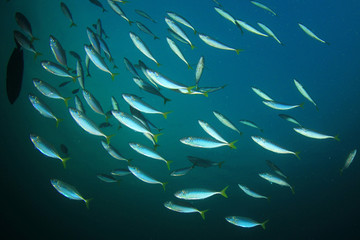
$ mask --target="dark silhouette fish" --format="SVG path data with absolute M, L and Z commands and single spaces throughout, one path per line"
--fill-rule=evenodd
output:
M 103 128 L 110 127 L 113 125 L 108 122 L 104 122 L 100 124 L 99 127 L 99 128 Z
M 74 94 L 78 93 L 80 88 L 76 89 L 75 89 L 71 92 Z
M 187 156 L 188 160 L 195 166 L 206 168 L 216 166 L 218 166 L 220 169 L 224 161 L 219 162 L 215 162 L 208 160 L 192 156 Z
M 103 12 L 108 11 L 103 7 L 102 3 L 97 0 L 89 0 L 90 2 L 96 6 L 100 7 L 100 9 L 101 7 Z
M 59 87 L 63 87 L 70 83 L 72 81 L 66 81 L 60 84 L 59 83 Z
M 6 81 L 7 95 L 10 103 L 13 104 L 19 96 L 21 89 L 23 77 L 24 62 L 23 55 L 23 51 L 17 41 L 15 41 L 17 45 L 17 46 L 13 51 L 8 62 L 7 69 L 6 77 Z
M 64 154 L 68 154 L 68 148 L 63 144 L 61 144 L 60 147 L 61 150 Z

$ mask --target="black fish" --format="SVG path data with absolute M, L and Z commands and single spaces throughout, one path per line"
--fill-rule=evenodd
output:
M 91 3 L 101 8 L 102 8 L 103 12 L 108 11 L 102 6 L 104 5 L 100 4 L 102 3 L 97 0 L 89 0 Z
M 224 161 L 219 162 L 215 162 L 208 160 L 192 156 L 187 156 L 188 160 L 193 163 L 194 167 L 195 166 L 206 168 L 214 166 L 218 166 L 220 169 Z
M 100 124 L 99 127 L 100 128 L 110 127 L 113 125 L 108 122 L 104 122 Z
M 11 56 L 8 62 L 7 69 L 6 77 L 6 81 L 7 95 L 10 103 L 13 104 L 19 96 L 21 89 L 23 77 L 24 62 L 23 55 L 23 51 L 15 39 L 17 46 L 13 51 Z
M 71 92 L 74 94 L 78 93 L 80 88 L 76 89 L 75 89 Z
M 61 150 L 64 154 L 68 154 L 68 148 L 63 144 L 61 144 L 60 147 Z
M 63 87 L 70 83 L 72 81 L 66 81 L 60 84 L 59 83 L 59 87 Z

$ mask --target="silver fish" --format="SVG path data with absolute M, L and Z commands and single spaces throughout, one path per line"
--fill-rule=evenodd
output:
M 64 97 L 57 91 L 58 90 L 49 84 L 39 79 L 35 78 L 33 78 L 33 83 L 36 88 L 45 96 L 55 99 L 61 99 L 65 102 L 66 108 L 68 105 L 68 100 L 72 99 L 70 98 L 66 98 Z
M 116 13 L 124 19 L 129 23 L 130 26 L 133 22 L 128 19 L 123 11 L 120 7 L 116 2 L 112 0 L 109 0 L 107 1 L 110 6 L 115 13 Z
M 308 35 L 312 38 L 313 38 L 321 42 L 329 45 L 329 43 L 321 39 L 316 35 L 309 29 L 305 26 L 299 23 L 298 22 L 299 27 Z
M 239 188 L 243 191 L 244 191 L 244 193 L 254 198 L 263 198 L 269 200 L 269 198 L 265 196 L 259 194 L 251 190 L 247 187 L 243 185 L 239 184 L 238 183 Z
M 249 1 L 256 6 L 261 8 L 271 13 L 275 16 L 276 16 L 276 13 L 268 7 L 261 3 L 254 1 Z
M 261 223 L 254 220 L 246 217 L 236 216 L 227 216 L 229 217 L 225 217 L 225 220 L 232 224 L 236 226 L 247 228 L 251 228 L 257 226 L 261 226 L 265 231 L 266 227 L 265 224 L 270 220 L 267 220 Z
M 139 29 L 145 33 L 150 35 L 153 36 L 154 40 L 159 39 L 159 37 L 158 37 L 153 33 L 152 32 L 152 31 L 148 29 L 145 25 L 140 22 L 136 21 L 136 24 Z
M 188 66 L 188 69 L 192 69 L 192 68 L 183 55 L 181 51 L 178 47 L 174 41 L 167 37 L 166 39 L 172 51 Z
M 131 174 L 131 172 L 127 169 L 116 169 L 112 171 L 111 170 L 111 174 L 117 176 L 122 176 L 120 177 L 125 176 Z
M 99 54 L 101 54 L 101 49 L 100 42 L 96 34 L 88 27 L 87 28 L 87 35 L 93 49 Z
M 165 21 L 170 28 L 171 29 L 179 36 L 183 39 L 190 45 L 193 50 L 195 47 L 191 42 L 185 33 L 175 22 L 170 19 L 166 17 L 165 16 Z
M 242 132 L 235 127 L 235 126 L 230 120 L 220 113 L 216 111 L 213 111 L 213 113 L 218 120 L 223 124 L 233 130 L 237 132 L 241 135 L 242 135 Z
M 87 103 L 93 111 L 101 115 L 103 115 L 108 121 L 108 118 L 104 112 L 98 100 L 88 91 L 84 89 L 83 90 L 83 96 Z
M 209 210 L 205 210 L 201 211 L 197 209 L 191 204 L 187 202 L 173 201 L 168 201 L 164 203 L 164 206 L 170 210 L 182 213 L 191 213 L 198 212 L 205 221 L 205 213 Z
M 245 22 L 244 21 L 236 20 L 237 24 L 240 25 L 240 26 L 248 31 L 261 36 L 267 37 L 269 36 L 265 34 L 260 32 L 261 31 L 256 30 L 256 29 Z
M 82 103 L 80 99 L 76 94 L 75 97 L 75 106 L 77 110 L 83 112 L 85 115 L 85 110 Z
M 271 108 L 278 110 L 288 110 L 299 107 L 303 107 L 304 103 L 293 105 L 286 104 L 273 101 L 265 101 L 267 100 L 263 101 L 264 104 Z
M 267 165 L 277 174 L 282 177 L 286 179 L 288 178 L 279 168 L 279 167 L 274 164 L 274 163 L 269 160 L 266 160 Z
M 18 42 L 21 47 L 29 51 L 34 53 L 34 59 L 36 60 L 37 57 L 43 54 L 39 53 L 41 52 L 36 51 L 32 43 L 25 35 L 18 31 L 14 31 L 14 37 L 17 42 Z
M 327 135 L 320 133 L 316 132 L 312 130 L 301 127 L 296 127 L 298 128 L 294 128 L 294 132 L 295 131 L 300 134 L 307 137 L 315 139 L 327 139 L 331 138 L 334 139 L 338 141 L 340 141 L 338 135 L 334 136 Z
M 193 146 L 191 147 L 206 148 L 215 148 L 224 146 L 228 146 L 233 149 L 236 149 L 236 146 L 234 145 L 238 140 L 233 141 L 235 142 L 226 143 L 211 139 L 198 137 L 185 137 L 179 140 L 181 142 L 186 145 Z
M 172 100 L 168 98 L 167 98 L 161 94 L 161 92 L 159 90 L 148 83 L 144 81 L 140 78 L 134 77 L 133 79 L 135 83 L 139 86 L 139 88 L 143 89 L 145 91 L 155 95 L 159 96 L 164 99 L 164 104 L 167 104 L 165 103 Z
M 294 82 L 296 87 L 302 95 L 314 105 L 317 110 L 318 110 L 318 106 L 317 105 L 307 92 L 301 84 L 295 79 L 294 78 Z
M 146 18 L 154 23 L 156 23 L 156 21 L 152 18 L 145 12 L 141 10 L 135 9 L 134 11 L 139 15 L 145 18 Z
M 127 159 L 120 154 L 112 145 L 107 143 L 108 142 L 102 141 L 101 142 L 101 143 L 104 148 L 109 154 L 109 155 L 118 160 L 119 160 L 127 161 L 129 164 L 130 160 L 131 159 Z
M 152 60 L 159 66 L 160 64 L 158 62 L 152 55 L 148 48 L 142 40 L 135 34 L 131 32 L 129 34 L 132 41 L 137 48 L 147 57 Z
M 69 71 L 69 68 L 67 64 L 66 52 L 65 51 L 60 43 L 54 36 L 50 35 L 50 47 L 54 56 L 59 63 L 63 66 L 67 68 Z
M 301 128 L 301 124 L 294 118 L 288 115 L 284 114 L 279 114 L 278 116 L 292 123 L 299 125 Z
M 229 186 L 226 186 L 225 188 L 220 191 L 214 191 L 206 189 L 198 188 L 189 189 L 185 189 L 178 191 L 174 194 L 177 198 L 187 200 L 199 200 L 207 198 L 217 194 L 219 194 L 226 198 L 228 198 L 226 191 L 227 190 Z
M 301 152 L 295 152 L 287 150 L 275 144 L 264 138 L 257 136 L 251 136 L 252 140 L 265 149 L 279 154 L 291 154 L 295 155 L 298 159 L 300 159 L 299 154 Z
M 15 18 L 16 22 L 23 31 L 31 38 L 30 41 L 31 42 L 36 41 L 34 40 L 39 40 L 39 39 L 33 36 L 32 29 L 31 25 L 27 18 L 21 13 L 20 12 L 16 12 L 15 14 Z
M 116 75 L 118 75 L 118 73 L 113 73 L 111 72 L 103 59 L 92 47 L 85 45 L 84 47 L 87 54 L 87 55 L 94 64 L 101 70 L 110 74 L 113 81 Z
M 273 99 L 271 98 L 261 90 L 255 87 L 251 87 L 254 92 L 263 99 L 267 101 L 273 101 Z
M 201 34 L 199 34 L 200 39 L 206 43 L 206 44 L 215 48 L 222 49 L 222 50 L 226 50 L 235 51 L 238 55 L 240 51 L 244 51 L 241 49 L 237 49 L 229 47 L 208 36 Z
M 150 78 L 157 84 L 166 88 L 171 89 L 187 89 L 190 93 L 190 90 L 194 87 L 188 87 L 180 83 L 174 81 L 166 77 L 155 71 L 150 69 L 146 69 L 146 72 L 149 78 Z
M 277 184 L 281 186 L 286 186 L 290 188 L 293 194 L 295 194 L 295 192 L 292 186 L 283 179 L 277 176 L 273 175 L 269 173 L 260 173 L 259 176 L 264 179 L 271 183 L 273 183 Z
M 51 179 L 51 183 L 54 188 L 61 194 L 66 197 L 72 200 L 80 200 L 85 202 L 87 208 L 89 208 L 89 202 L 93 199 L 87 199 L 83 198 L 76 188 L 64 182 L 57 179 Z
M 263 131 L 263 129 L 259 128 L 255 123 L 248 120 L 239 120 L 239 122 L 245 125 L 255 128 L 259 129 L 262 133 Z
M 60 65 L 49 61 L 42 61 L 41 64 L 44 69 L 53 74 L 62 77 L 67 77 L 71 78 L 75 82 L 77 77 L 75 76 L 70 75 L 70 74 L 67 69 L 66 69 Z
M 276 36 L 267 26 L 263 24 L 258 22 L 257 24 L 265 31 L 268 35 L 269 36 L 275 39 L 279 44 L 284 45 Z
M 357 153 L 357 149 L 355 149 L 351 151 L 348 156 L 345 162 L 343 167 L 340 170 L 340 175 L 342 175 L 343 171 L 348 168 L 353 161 Z
M 175 170 L 173 172 L 172 171 L 170 175 L 173 176 L 183 176 L 189 173 L 194 167 L 194 165 L 190 167 L 182 168 Z
M 197 33 L 193 26 L 183 17 L 173 12 L 167 12 L 168 16 L 169 16 L 174 20 L 193 30 L 195 35 Z
M 195 73 L 195 78 L 196 82 L 195 83 L 197 91 L 198 89 L 198 84 L 202 75 L 203 70 L 204 66 L 204 58 L 205 57 L 201 56 L 198 62 Z
M 47 118 L 51 118 L 56 120 L 56 127 L 58 127 L 59 123 L 64 120 L 63 119 L 57 118 L 50 108 L 46 103 L 41 101 L 39 98 L 32 94 L 29 94 L 29 99 L 34 108 L 43 116 Z
M 133 175 L 142 181 L 151 184 L 159 184 L 163 186 L 164 191 L 165 191 L 165 187 L 167 184 L 167 182 L 161 182 L 157 180 L 151 176 L 144 172 L 138 168 L 130 165 L 128 165 L 128 168 Z

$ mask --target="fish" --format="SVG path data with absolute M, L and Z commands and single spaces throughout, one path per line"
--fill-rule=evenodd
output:
M 299 27 L 309 36 L 312 38 L 316 39 L 316 40 L 326 44 L 329 45 L 330 45 L 329 43 L 321 39 L 310 30 L 305 26 L 300 23 L 298 23 Z
M 283 118 L 283 119 L 295 124 L 299 125 L 301 128 L 301 124 L 294 118 L 288 115 L 284 114 L 279 114 L 278 116 L 282 118 Z
M 275 16 L 276 16 L 276 13 L 268 7 L 261 3 L 254 1 L 249 1 L 256 6 L 261 8 L 271 13 Z
M 190 90 L 194 87 L 188 87 L 178 82 L 174 81 L 155 71 L 150 69 L 146 69 L 146 72 L 149 78 L 157 84 L 168 89 L 172 89 L 170 90 L 177 89 L 187 89 L 190 93 Z
M 214 7 L 215 11 L 219 13 L 220 15 L 234 24 L 237 25 L 235 18 L 229 14 L 229 13 L 222 9 L 218 7 Z
M 61 150 L 64 154 L 68 154 L 68 147 L 67 149 L 66 145 L 62 144 L 60 144 L 60 148 Z
M 316 132 L 312 130 L 301 127 L 297 127 L 293 130 L 300 134 L 307 137 L 317 139 L 330 139 L 328 138 L 334 139 L 338 141 L 340 141 L 339 137 L 338 135 L 334 136 L 327 135 L 317 132 Z
M 173 12 L 167 12 L 167 15 L 177 22 L 182 24 L 187 27 L 193 30 L 195 35 L 197 32 L 193 26 L 183 17 Z
M 128 19 L 123 11 L 120 7 L 115 1 L 111 0 L 107 0 L 107 1 L 110 6 L 112 10 L 124 19 L 129 23 L 130 26 L 133 22 Z
M 267 101 L 275 101 L 271 98 L 261 90 L 255 87 L 251 87 L 254 92 L 263 99 Z
M 260 223 L 252 219 L 246 217 L 236 216 L 228 216 L 224 218 L 226 219 L 225 220 L 232 224 L 236 226 L 247 228 L 251 228 L 257 226 L 261 226 L 265 231 L 266 227 L 265 224 L 270 220 L 263 221 L 265 222 Z
M 34 134 L 30 134 L 30 139 L 34 145 L 36 149 L 37 149 L 44 155 L 48 157 L 57 159 L 61 160 L 64 168 L 66 168 L 66 162 L 70 159 L 69 157 L 65 158 L 61 157 L 53 145 L 49 143 L 44 139 L 41 137 Z
M 153 114 L 159 114 L 163 115 L 164 118 L 167 119 L 167 115 L 172 112 L 162 112 L 156 109 L 140 99 L 138 96 L 131 94 L 122 94 L 122 96 L 126 102 L 134 108 L 144 113 Z
M 181 51 L 178 47 L 174 41 L 167 37 L 166 39 L 172 51 L 188 66 L 188 69 L 192 69 L 192 68 L 183 55 Z
M 197 64 L 196 70 L 195 73 L 195 84 L 197 91 L 199 87 L 198 86 L 199 82 L 203 72 L 204 64 L 204 58 L 205 57 L 201 56 Z
M 169 27 L 168 30 L 167 28 L 168 32 L 172 37 L 180 42 L 181 42 L 190 46 L 188 42 L 183 39 L 176 33 L 171 29 Z
M 109 61 L 114 63 L 114 59 L 113 58 L 111 54 L 108 46 L 106 42 L 101 38 L 99 38 L 100 48 L 104 51 L 105 55 Z M 118 68 L 115 64 L 114 64 L 114 68 Z
M 111 170 L 111 174 L 117 176 L 122 176 L 120 177 L 125 176 L 131 174 L 131 172 L 127 169 L 116 169 L 112 171 Z
M 81 62 L 82 61 L 77 60 L 76 69 L 76 74 L 78 77 L 77 79 L 81 88 L 84 89 L 85 89 L 84 77 L 83 68 Z
M 201 216 L 204 221 L 205 219 L 205 213 L 209 210 L 205 210 L 201 211 L 196 208 L 191 204 L 187 202 L 173 201 L 168 201 L 164 203 L 164 206 L 168 209 L 176 212 L 185 213 L 191 213 L 198 212 Z
M 108 122 L 104 122 L 100 124 L 99 123 L 99 128 L 102 128 L 110 127 L 114 126 L 110 123 Z
M 82 61 L 80 55 L 74 51 L 69 51 L 70 55 L 71 55 L 77 60 L 80 62 Z
M 174 194 L 176 198 L 187 200 L 200 200 L 208 198 L 214 195 L 219 194 L 226 198 L 228 198 L 226 191 L 227 190 L 229 186 L 226 186 L 225 188 L 220 191 L 214 191 L 206 189 L 200 188 L 183 189 L 178 191 Z
M 261 198 L 269 200 L 269 197 L 264 196 L 257 193 L 251 190 L 247 187 L 243 185 L 239 184 L 238 183 L 239 188 L 243 191 L 244 191 L 244 193 L 254 198 Z
M 58 127 L 59 123 L 64 120 L 62 119 L 61 119 L 55 116 L 55 115 L 47 104 L 34 95 L 30 93 L 29 95 L 29 99 L 34 108 L 43 116 L 47 118 L 51 118 L 56 120 L 56 127 Z
M 10 104 L 14 104 L 20 94 L 22 86 L 24 67 L 24 62 L 23 51 L 18 43 L 15 41 L 17 43 L 17 47 L 15 48 L 14 49 L 9 59 L 7 64 L 6 77 L 6 85 L 7 97 L 10 103 Z
M 77 26 L 74 22 L 72 16 L 72 15 L 69 9 L 66 5 L 66 4 L 62 2 L 60 3 L 61 9 L 62 11 L 65 16 L 69 19 L 71 23 L 70 27 Z
M 52 185 L 59 193 L 68 198 L 72 200 L 80 200 L 85 202 L 87 208 L 89 208 L 89 202 L 93 199 L 87 199 L 83 198 L 76 188 L 60 180 L 56 179 L 51 179 L 50 181 Z
M 288 183 L 283 179 L 282 178 L 269 173 L 260 173 L 259 176 L 264 179 L 271 183 L 273 183 L 277 184 L 281 186 L 286 186 L 290 188 L 293 194 L 295 194 L 294 188 Z
M 130 106 L 128 107 L 130 107 L 130 111 L 132 115 L 136 117 L 140 120 L 144 122 L 142 123 L 145 123 L 145 125 L 149 130 L 150 128 L 150 126 L 160 132 L 162 129 L 155 126 L 152 122 L 145 118 L 143 114 L 138 110 Z
M 255 123 L 248 120 L 239 120 L 239 122 L 245 125 L 255 128 L 259 129 L 262 133 L 263 131 L 263 129 L 259 128 Z
M 195 47 L 189 39 L 186 34 L 175 22 L 170 19 L 166 17 L 165 16 L 165 21 L 169 27 L 174 32 L 184 40 L 190 45 L 193 50 Z
M 67 69 L 66 69 L 60 65 L 49 61 L 41 61 L 41 64 L 44 69 L 49 72 L 55 75 L 62 77 L 68 77 L 74 80 L 72 81 L 75 82 L 77 77 L 75 76 L 70 75 L 70 74 Z
M 230 120 L 220 113 L 216 111 L 213 111 L 213 113 L 218 120 L 224 125 L 237 132 L 241 135 L 242 135 L 242 132 L 235 127 L 235 126 Z
M 357 153 L 357 149 L 355 149 L 351 151 L 348 156 L 345 162 L 343 167 L 340 170 L 340 175 L 342 175 L 344 170 L 348 168 L 353 161 Z
M 138 143 L 132 142 L 129 143 L 129 144 L 131 148 L 135 150 L 137 152 L 141 154 L 150 158 L 157 159 L 165 162 L 167 166 L 168 170 L 170 170 L 170 163 L 174 162 L 173 161 L 167 160 L 165 159 L 154 150 Z
M 119 105 L 117 101 L 113 95 L 111 98 L 111 101 L 113 110 L 118 111 L 120 111 Z
M 190 136 L 192 137 L 185 137 L 181 139 L 180 140 L 181 143 L 194 147 L 203 148 L 215 148 L 224 146 L 228 146 L 233 149 L 236 149 L 236 146 L 234 145 L 238 140 L 233 141 L 235 142 L 226 143 L 211 139 L 207 138 L 195 137 Z
M 101 58 L 100 54 L 95 51 L 92 47 L 85 45 L 84 47 L 87 54 L 87 55 L 94 64 L 101 70 L 110 74 L 113 81 L 116 75 L 118 75 L 118 73 L 112 73 L 109 69 L 102 57 Z
M 286 179 L 288 178 L 279 168 L 279 167 L 274 164 L 274 163 L 269 160 L 266 160 L 267 165 L 277 174 L 282 177 Z
M 130 160 L 131 159 L 127 159 L 120 154 L 111 144 L 109 144 L 106 142 L 102 140 L 101 143 L 103 147 L 109 154 L 109 155 L 118 160 L 127 161 L 129 164 Z
M 231 146 L 230 145 L 230 143 L 225 140 L 217 131 L 217 130 L 213 128 L 210 124 L 202 120 L 198 120 L 198 122 L 205 132 L 207 133 L 218 141 L 221 142 L 225 143 L 230 146 L 232 148 L 236 149 L 235 145 Z M 237 142 L 238 141 L 234 141 L 233 143 Z
M 192 163 L 193 163 L 193 166 L 201 167 L 206 168 L 214 166 L 218 166 L 220 169 L 224 161 L 218 162 L 211 161 L 209 160 L 196 157 L 192 156 L 187 156 L 188 160 Z
M 134 66 L 137 67 L 135 68 L 141 69 L 141 70 L 150 83 L 154 85 L 154 87 L 155 87 L 159 90 L 160 90 L 159 86 L 151 79 L 146 70 L 149 68 L 145 65 L 145 63 L 140 60 L 138 60 L 138 64 Z
M 215 48 L 222 49 L 222 50 L 226 50 L 235 51 L 238 55 L 240 51 L 243 51 L 243 49 L 237 49 L 229 47 L 208 36 L 201 34 L 199 34 L 200 39 L 206 43 L 206 44 Z
M 32 43 L 25 35 L 20 32 L 15 30 L 14 33 L 14 37 L 17 43 L 18 42 L 21 46 L 22 48 L 29 51 L 34 53 L 34 59 L 35 61 L 38 56 L 43 55 L 35 49 Z
M 288 110 L 299 107 L 303 107 L 304 103 L 293 105 L 292 105 L 281 103 L 274 101 L 265 101 L 267 100 L 263 101 L 264 104 L 271 108 L 278 110 Z
M 210 93 L 218 91 L 226 87 L 228 85 L 222 85 L 224 86 L 214 87 L 198 87 L 198 91 L 203 92 Z
M 135 117 L 131 116 L 131 115 L 124 112 L 117 111 L 113 110 L 112 113 L 112 114 L 119 122 L 133 130 L 137 132 L 146 133 L 150 134 L 154 139 L 155 142 L 157 142 L 157 137 L 161 135 L 162 134 L 155 134 L 151 133 L 147 127 L 146 127 L 142 121 Z
M 79 111 L 83 112 L 84 114 L 86 113 L 82 103 L 80 99 L 76 94 L 75 97 L 75 108 Z
M 317 105 L 307 92 L 302 85 L 303 84 L 300 84 L 295 78 L 294 81 L 296 87 L 301 94 L 314 105 L 317 110 L 318 110 L 318 106 Z
M 68 97 L 69 98 L 64 97 L 58 92 L 56 88 L 55 88 L 49 84 L 48 83 L 36 78 L 33 78 L 33 83 L 34 85 L 44 96 L 55 99 L 60 99 L 64 101 L 67 108 L 68 104 L 68 101 L 72 98 Z
M 114 183 L 119 182 L 121 181 L 112 176 L 107 174 L 99 174 L 98 173 L 97 178 L 104 182 L 109 183 Z
M 194 167 L 194 165 L 192 166 L 183 168 L 177 169 L 171 172 L 170 175 L 173 176 L 183 176 L 189 173 Z
M 114 136 L 115 135 L 106 135 L 97 127 L 96 123 L 95 123 L 90 119 L 82 112 L 78 110 L 73 108 L 69 108 L 69 111 L 72 117 L 76 122 L 79 126 L 87 132 L 93 135 L 100 136 L 104 137 L 106 139 L 107 143 L 110 143 L 110 138 Z
M 65 81 L 58 85 L 58 87 L 63 87 L 69 84 L 71 81 L 69 80 L 70 81 Z
M 245 22 L 244 21 L 236 20 L 237 24 L 243 28 L 250 32 L 261 36 L 268 37 L 268 35 L 260 32 L 261 31 L 256 30 L 256 29 Z
M 90 77 L 91 77 L 91 75 L 89 71 L 90 61 L 90 59 L 88 55 L 86 54 L 85 60 L 85 64 L 87 72 L 87 76 Z
M 159 90 L 148 83 L 144 81 L 141 78 L 135 77 L 133 79 L 135 83 L 139 86 L 139 88 L 143 89 L 145 91 L 154 95 L 160 96 L 164 100 L 164 104 L 165 104 L 169 101 L 171 101 L 171 99 L 165 97 Z
M 100 7 L 101 9 L 102 7 L 102 11 L 105 12 L 107 11 L 103 6 L 101 2 L 97 0 L 89 0 L 90 2 L 96 6 Z
M 32 42 L 39 39 L 33 36 L 32 29 L 31 25 L 29 21 L 22 13 L 18 12 L 15 13 L 15 18 L 16 22 L 21 29 L 30 37 L 30 42 Z
M 133 43 L 136 47 L 139 50 L 147 57 L 153 61 L 159 66 L 160 65 L 156 59 L 153 56 L 146 45 L 145 44 L 140 38 L 140 37 L 135 34 L 132 32 L 129 33 L 131 39 Z
M 84 89 L 83 90 L 83 96 L 86 101 L 92 110 L 97 113 L 104 116 L 107 122 L 108 118 L 104 112 L 102 107 L 98 100 L 88 91 Z
M 257 136 L 253 136 L 251 137 L 253 141 L 265 149 L 271 151 L 275 153 L 282 154 L 291 154 L 295 155 L 298 159 L 300 159 L 299 154 L 301 153 L 299 152 L 295 152 L 287 150 L 275 144 L 264 138 Z
M 142 181 L 151 184 L 158 184 L 162 185 L 162 186 L 165 192 L 165 187 L 167 184 L 167 182 L 161 182 L 155 179 L 149 175 L 138 168 L 134 166 L 128 165 L 128 168 L 131 173 L 136 177 Z
M 130 73 L 135 77 L 138 77 L 139 79 L 139 76 L 136 70 L 131 62 L 125 57 L 124 58 L 124 62 L 125 66 Z
M 156 21 L 145 12 L 141 10 L 135 9 L 134 11 L 139 15 L 153 22 L 154 23 L 156 23 Z
M 263 24 L 258 22 L 257 24 L 267 33 L 267 35 L 275 39 L 279 44 L 284 45 L 276 36 L 267 26 Z
M 100 55 L 101 53 L 101 48 L 99 39 L 95 33 L 88 27 L 86 28 L 87 30 L 87 35 L 91 45 L 94 50 Z
M 153 33 L 152 32 L 152 31 L 148 29 L 145 25 L 138 21 L 135 22 L 138 28 L 145 33 L 151 35 L 154 39 L 155 40 L 160 38 L 158 37 Z

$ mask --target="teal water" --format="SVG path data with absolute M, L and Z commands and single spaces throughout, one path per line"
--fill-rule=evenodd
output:
M 0 97 L 2 134 L 1 203 L 3 234 L 11 233 L 15 237 L 65 239 L 85 238 L 90 239 L 116 238 L 128 239 L 357 239 L 358 234 L 359 161 L 358 156 L 341 177 L 339 171 L 350 151 L 359 147 L 359 120 L 360 58 L 359 36 L 360 16 L 357 10 L 360 6 L 358 1 L 350 0 L 345 3 L 337 1 L 262 1 L 279 15 L 274 16 L 246 1 L 220 1 L 224 9 L 236 17 L 259 29 L 257 22 L 266 24 L 285 45 L 280 45 L 274 39 L 258 36 L 246 31 L 242 34 L 236 26 L 221 17 L 213 8 L 216 4 L 210 0 L 188 1 L 146 1 L 134 0 L 121 6 L 130 20 L 139 20 L 161 39 L 155 40 L 127 22 L 111 10 L 106 1 L 101 1 L 108 12 L 103 12 L 88 1 L 64 1 L 70 9 L 77 27 L 69 28 L 70 23 L 62 13 L 59 1 L 21 1 L 0 2 L 2 38 L 0 63 L 2 84 Z M 40 60 L 56 61 L 50 50 L 48 39 L 50 34 L 56 37 L 67 51 L 76 51 L 85 60 L 84 44 L 89 44 L 85 28 L 96 22 L 99 17 L 108 36 L 106 40 L 118 68 L 113 70 L 119 74 L 113 82 L 109 75 L 90 65 L 91 77 L 85 77 L 85 86 L 100 102 L 105 111 L 111 110 L 110 96 L 115 96 L 122 111 L 129 112 L 128 105 L 121 97 L 122 92 L 142 96 L 145 101 L 163 111 L 172 111 L 166 120 L 160 115 L 144 115 L 163 130 L 164 135 L 160 136 L 158 152 L 167 159 L 172 160 L 171 170 L 191 165 L 186 156 L 191 155 L 215 161 L 226 161 L 221 168 L 194 168 L 187 176 L 171 178 L 164 163 L 139 155 L 128 146 L 129 141 L 151 146 L 150 142 L 140 134 L 125 127 L 117 129 L 118 123 L 113 117 L 109 120 L 114 126 L 103 130 L 107 134 L 115 134 L 110 143 L 126 157 L 133 158 L 132 163 L 162 181 L 169 182 L 165 193 L 160 185 L 147 184 L 130 175 L 122 178 L 120 183 L 102 183 L 95 175 L 109 172 L 116 168 L 126 168 L 126 162 L 119 162 L 106 153 L 100 142 L 103 138 L 88 134 L 74 122 L 63 102 L 43 97 L 32 84 L 32 78 L 36 77 L 55 86 L 67 80 L 50 74 L 41 67 Z M 162 99 L 139 90 L 123 63 L 124 56 L 134 63 L 141 59 L 149 67 L 185 85 L 194 85 L 195 71 L 188 68 L 171 50 L 166 42 L 167 26 L 164 20 L 167 11 L 175 12 L 185 17 L 201 33 L 207 34 L 232 47 L 244 49 L 240 54 L 213 48 L 204 43 L 188 28 L 182 27 L 196 47 L 193 51 L 189 46 L 176 42 L 194 69 L 201 55 L 205 57 L 205 68 L 199 86 L 227 86 L 219 92 L 210 93 L 209 97 L 185 95 L 165 89 L 160 91 L 172 100 L 164 106 Z M 6 64 L 14 46 L 12 30 L 20 30 L 13 17 L 18 10 L 31 21 L 34 36 L 41 40 L 34 42 L 35 49 L 44 54 L 34 61 L 32 53 L 24 51 L 25 68 L 23 86 L 20 96 L 12 106 L 8 103 L 5 87 Z M 192 203 L 201 210 L 208 209 L 205 222 L 198 214 L 183 214 L 170 211 L 163 206 L 163 202 L 176 199 L 173 194 L 180 189 L 199 187 L 219 190 L 228 185 L 228 200 L 219 195 Z M 210 122 L 228 142 L 238 139 L 236 151 L 226 147 L 214 149 L 198 149 L 181 144 L 179 139 L 188 136 L 207 136 L 197 122 L 198 118 Z M 37 134 L 53 144 L 60 151 L 60 144 L 65 144 L 69 150 L 68 168 L 64 170 L 60 161 L 48 158 L 35 149 L 29 138 L 30 133 Z M 293 125 L 278 117 L 280 113 L 291 115 L 308 128 L 332 135 L 339 134 L 341 141 L 312 139 L 301 136 L 292 130 Z M 259 177 L 258 173 L 270 171 L 264 160 L 271 160 L 289 176 L 289 181 L 295 190 L 295 195 L 287 188 L 268 183 Z M 83 202 L 72 201 L 59 194 L 50 184 L 51 178 L 57 178 L 76 187 L 85 198 L 93 198 L 88 211 Z M 283 112 L 268 108 L 252 90 L 252 86 L 258 87 L 278 101 L 289 103 L 305 103 L 304 107 Z M 300 152 L 301 160 L 291 155 L 279 155 L 263 149 L 251 140 L 252 135 L 260 135 L 288 149 Z M 28 99 L 29 92 L 37 95 L 51 107 L 57 116 L 64 119 L 56 129 L 54 120 L 42 117 L 32 106 Z M 223 219 L 230 215 L 246 216 L 259 221 L 270 220 L 265 231 L 259 227 L 248 229 L 236 227 Z M 140 36 L 160 63 L 160 68 L 136 49 L 129 37 L 129 30 Z M 242 136 L 222 125 L 212 114 L 215 109 L 233 121 L 242 132 Z M 294 78 L 300 81 L 319 106 L 319 111 L 299 94 L 293 83 Z M 238 182 L 257 192 L 271 197 L 270 201 L 255 199 L 245 195 L 238 187 Z M 323 44 L 307 36 L 298 26 L 299 21 L 331 44 Z M 81 92 L 77 93 L 86 108 L 88 117 L 100 125 L 105 118 L 93 112 L 86 104 Z M 72 91 L 80 86 L 71 83 L 58 90 L 66 97 L 73 96 Z M 239 124 L 239 119 L 248 119 L 258 124 L 264 132 Z M 158 22 L 153 23 L 135 13 L 134 9 L 144 10 Z M 67 52 L 69 66 L 75 68 L 75 59 Z M 69 106 L 74 107 L 74 98 L 69 101 Z

